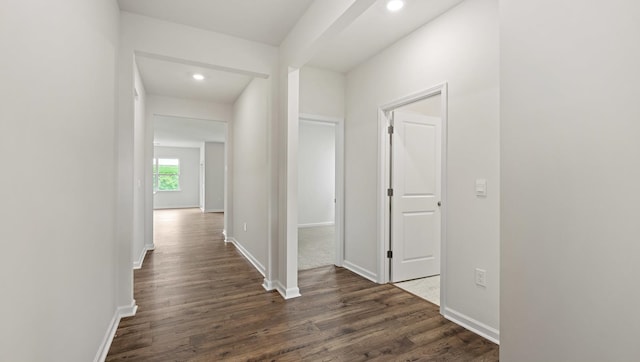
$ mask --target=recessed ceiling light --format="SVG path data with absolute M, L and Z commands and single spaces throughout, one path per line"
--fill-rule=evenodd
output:
M 197 73 L 195 74 L 193 74 L 193 79 L 200 81 L 204 80 L 205 79 L 204 75 Z
M 392 12 L 394 12 L 398 11 L 403 8 L 404 4 L 404 1 L 402 0 L 391 0 L 387 2 L 387 9 Z

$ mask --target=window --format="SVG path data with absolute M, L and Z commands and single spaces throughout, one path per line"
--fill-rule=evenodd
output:
M 180 191 L 179 178 L 180 180 L 180 170 L 179 159 L 171 158 L 154 158 L 153 169 L 154 190 L 159 191 Z

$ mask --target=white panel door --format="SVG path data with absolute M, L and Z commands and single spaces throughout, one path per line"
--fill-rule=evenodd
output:
M 403 111 L 395 111 L 393 120 L 391 182 L 393 191 L 391 199 L 391 248 L 393 252 L 391 264 L 391 281 L 395 282 L 425 277 L 440 274 L 441 214 L 439 204 L 441 197 L 441 119 Z

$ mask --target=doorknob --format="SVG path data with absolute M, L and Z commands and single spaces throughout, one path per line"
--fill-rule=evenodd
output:
M 441 202 L 439 201 L 438 200 L 437 206 L 440 207 L 441 206 Z

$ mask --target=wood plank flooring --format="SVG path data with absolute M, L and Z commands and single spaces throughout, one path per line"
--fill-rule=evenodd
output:
M 142 269 L 135 271 L 135 298 L 139 307 L 136 317 L 122 319 L 106 361 L 363 361 L 498 361 L 498 346 L 448 321 L 439 315 L 437 307 L 392 285 L 379 285 L 366 280 L 342 268 L 324 267 L 299 272 L 299 281 L 302 297 L 285 301 L 275 292 L 267 292 L 261 287 L 262 277 L 239 253 L 234 246 L 222 241 L 222 214 L 203 214 L 198 209 L 160 210 L 155 212 L 156 250 L 148 253 Z

